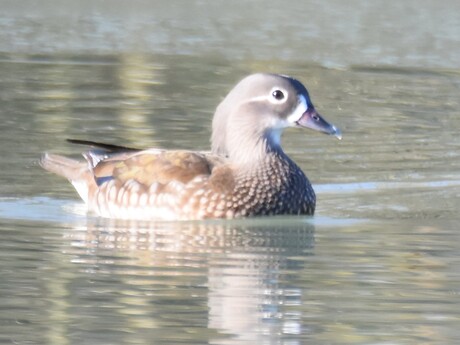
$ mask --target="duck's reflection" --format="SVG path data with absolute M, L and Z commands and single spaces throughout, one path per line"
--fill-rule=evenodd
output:
M 74 249 L 75 261 L 85 265 L 87 271 L 93 265 L 98 267 L 92 273 L 110 275 L 127 295 L 112 302 L 122 303 L 123 314 L 127 317 L 134 314 L 145 317 L 144 327 L 162 327 L 166 318 L 169 326 L 183 327 L 198 326 L 213 344 L 230 344 L 244 340 L 250 343 L 271 343 L 273 339 L 301 333 L 301 309 L 295 306 L 301 304 L 302 297 L 298 282 L 308 255 L 312 254 L 314 243 L 314 228 L 307 218 L 275 218 L 227 222 L 141 223 L 98 220 L 90 222 L 80 230 L 67 233 Z M 137 326 L 126 326 L 132 332 Z

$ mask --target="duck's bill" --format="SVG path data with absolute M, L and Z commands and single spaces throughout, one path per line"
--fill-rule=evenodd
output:
M 342 140 L 342 135 L 340 129 L 339 129 L 325 120 L 319 113 L 317 113 L 315 109 L 309 109 L 303 113 L 299 120 L 296 121 L 296 124 L 301 127 L 312 129 L 316 131 L 335 136 L 337 139 Z

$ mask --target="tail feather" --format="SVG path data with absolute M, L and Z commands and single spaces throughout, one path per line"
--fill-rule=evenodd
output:
M 97 188 L 92 169 L 86 161 L 79 161 L 63 156 L 45 153 L 42 157 L 39 163 L 44 169 L 48 171 L 64 177 L 69 180 L 85 203 L 88 204 L 90 192 Z
M 41 157 L 41 159 L 39 163 L 41 167 L 48 171 L 64 177 L 68 179 L 69 181 L 73 181 L 85 179 L 89 171 L 88 163 L 68 158 L 63 156 L 46 153 Z
M 92 141 L 76 139 L 66 139 L 67 141 L 68 142 L 73 144 L 90 146 L 104 150 L 107 153 L 131 152 L 135 152 L 140 151 L 140 149 L 129 147 L 111 144 L 103 143 Z

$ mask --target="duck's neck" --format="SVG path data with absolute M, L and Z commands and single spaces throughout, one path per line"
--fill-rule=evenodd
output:
M 227 154 L 229 159 L 232 163 L 241 167 L 249 168 L 263 164 L 273 157 L 277 157 L 281 159 L 287 158 L 280 145 L 280 141 L 281 131 L 276 131 L 272 130 L 271 132 L 263 133 L 259 135 L 248 136 L 241 136 L 238 138 L 228 138 L 230 142 L 227 146 Z

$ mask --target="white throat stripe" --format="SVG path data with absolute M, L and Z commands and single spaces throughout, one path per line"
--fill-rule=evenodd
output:
M 287 121 L 292 124 L 298 121 L 301 117 L 308 109 L 307 101 L 303 95 L 300 95 L 298 104 L 292 114 L 287 117 Z

